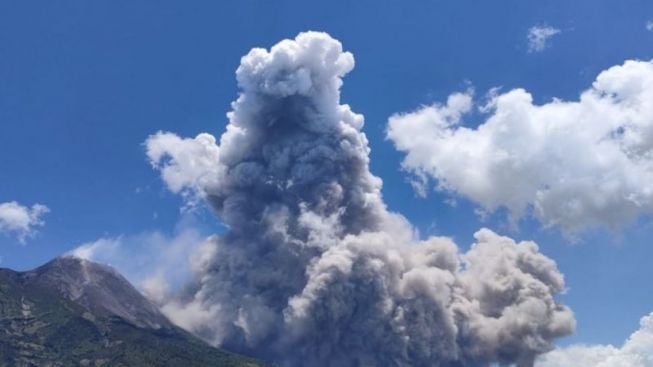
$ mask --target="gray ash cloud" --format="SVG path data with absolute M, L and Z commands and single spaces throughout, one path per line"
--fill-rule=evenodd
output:
M 564 279 L 553 261 L 540 253 L 534 242 L 518 243 L 484 228 L 475 233 L 476 243 L 465 253 L 447 237 L 417 238 L 415 230 L 402 215 L 388 211 L 381 195 L 382 181 L 369 171 L 369 144 L 362 130 L 364 118 L 339 101 L 342 77 L 354 68 L 354 55 L 343 51 L 340 43 L 324 33 L 307 32 L 273 46 L 270 50 L 255 48 L 243 58 L 236 74 L 241 93 L 228 114 L 229 124 L 218 141 L 208 133 L 192 138 L 181 138 L 172 133 L 160 132 L 146 140 L 148 157 L 171 190 L 182 194 L 191 201 L 205 200 L 228 229 L 225 234 L 209 238 L 192 257 L 196 280 L 185 294 L 166 300 L 161 309 L 177 323 L 217 345 L 278 362 L 285 366 L 483 366 L 496 362 L 531 366 L 536 355 L 551 349 L 553 339 L 571 333 L 575 322 L 571 311 L 554 298 L 564 289 Z

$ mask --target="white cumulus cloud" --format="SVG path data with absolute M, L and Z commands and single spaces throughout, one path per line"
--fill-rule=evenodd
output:
M 35 204 L 30 207 L 24 206 L 15 201 L 0 203 L 0 233 L 15 234 L 20 242 L 24 243 L 26 239 L 33 236 L 36 232 L 35 227 L 43 226 L 45 222 L 43 221 L 42 216 L 50 210 L 43 204 Z
M 146 146 L 146 153 L 152 165 L 160 171 L 165 183 L 172 192 L 178 193 L 187 188 L 193 188 L 215 184 L 220 175 L 219 168 L 214 162 L 219 159 L 219 151 L 215 145 L 216 141 L 212 135 L 204 133 L 193 139 L 181 138 L 172 133 L 160 132 L 148 138 Z
M 549 40 L 554 36 L 562 32 L 561 30 L 547 25 L 541 26 L 535 26 L 530 28 L 527 36 L 529 48 L 529 52 L 541 52 L 549 46 Z
M 522 89 L 493 94 L 489 103 L 479 107 L 485 118 L 477 127 L 464 126 L 463 116 L 474 108 L 471 93 L 452 94 L 446 104 L 423 107 L 413 112 L 393 115 L 389 120 L 387 136 L 405 156 L 403 168 L 415 174 L 422 185 L 430 178 L 437 181 L 437 189 L 462 195 L 477 203 L 488 213 L 502 207 L 508 209 L 512 221 L 530 213 L 546 226 L 559 225 L 565 233 L 575 233 L 593 226 L 606 226 L 613 229 L 619 229 L 639 216 L 653 212 L 653 96 L 653 61 L 628 61 L 601 72 L 590 88 L 582 92 L 578 100 L 568 101 L 556 99 L 544 104 L 535 104 L 530 93 Z
M 653 312 L 640 320 L 640 328 L 631 335 L 621 347 L 610 345 L 574 345 L 553 351 L 543 356 L 536 364 L 537 367 L 646 367 L 653 366 Z

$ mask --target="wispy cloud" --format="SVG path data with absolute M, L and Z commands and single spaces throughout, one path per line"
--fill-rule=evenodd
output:
M 36 227 L 43 226 L 45 222 L 42 220 L 42 216 L 49 211 L 49 208 L 41 204 L 34 204 L 31 208 L 22 205 L 15 201 L 0 203 L 0 233 L 15 235 L 20 242 L 24 243 L 26 239 L 33 236 L 36 232 Z
M 649 20 L 646 24 L 645 26 L 648 31 L 653 31 L 653 20 Z
M 148 231 L 136 234 L 100 238 L 81 244 L 64 255 L 72 256 L 109 265 L 115 268 L 141 290 L 144 294 L 157 303 L 164 299 L 169 292 L 173 292 L 191 279 L 193 273 L 202 267 L 202 259 L 207 256 L 205 242 L 208 240 L 195 225 L 192 218 L 186 217 L 177 225 L 177 229 L 172 235 L 158 231 Z
M 549 40 L 554 36 L 562 32 L 561 30 L 547 25 L 540 26 L 535 26 L 530 28 L 527 36 L 529 48 L 529 52 L 540 52 L 546 49 L 549 45 Z

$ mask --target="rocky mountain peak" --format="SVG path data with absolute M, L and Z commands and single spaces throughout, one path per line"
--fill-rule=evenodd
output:
M 62 296 L 83 306 L 94 314 L 109 316 L 117 316 L 139 327 L 144 327 L 156 329 L 171 326 L 170 322 L 159 312 L 158 308 L 149 301 L 112 267 L 76 257 L 67 255 L 55 259 L 35 269 L 22 274 L 25 283 L 57 290 Z

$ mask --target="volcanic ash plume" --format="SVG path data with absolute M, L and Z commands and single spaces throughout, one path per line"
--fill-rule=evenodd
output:
M 307 32 L 281 42 L 268 50 L 256 48 L 243 57 L 236 73 L 241 92 L 228 114 L 229 122 L 218 143 L 210 133 L 186 140 L 171 133 L 157 133 L 147 140 L 147 154 L 170 189 L 191 199 L 204 198 L 229 230 L 223 235 L 211 237 L 191 259 L 197 279 L 185 295 L 167 301 L 162 308 L 174 321 L 215 344 L 291 366 L 484 366 L 495 361 L 530 366 L 535 356 L 551 349 L 552 339 L 572 332 L 575 323 L 571 311 L 553 298 L 564 289 L 564 280 L 553 261 L 541 254 L 533 242 L 518 243 L 484 228 L 477 232 L 475 245 L 465 254 L 448 238 L 415 239 L 415 229 L 400 215 L 387 211 L 381 195 L 381 180 L 369 172 L 369 146 L 362 129 L 364 118 L 339 101 L 342 77 L 354 67 L 354 57 L 326 33 Z

